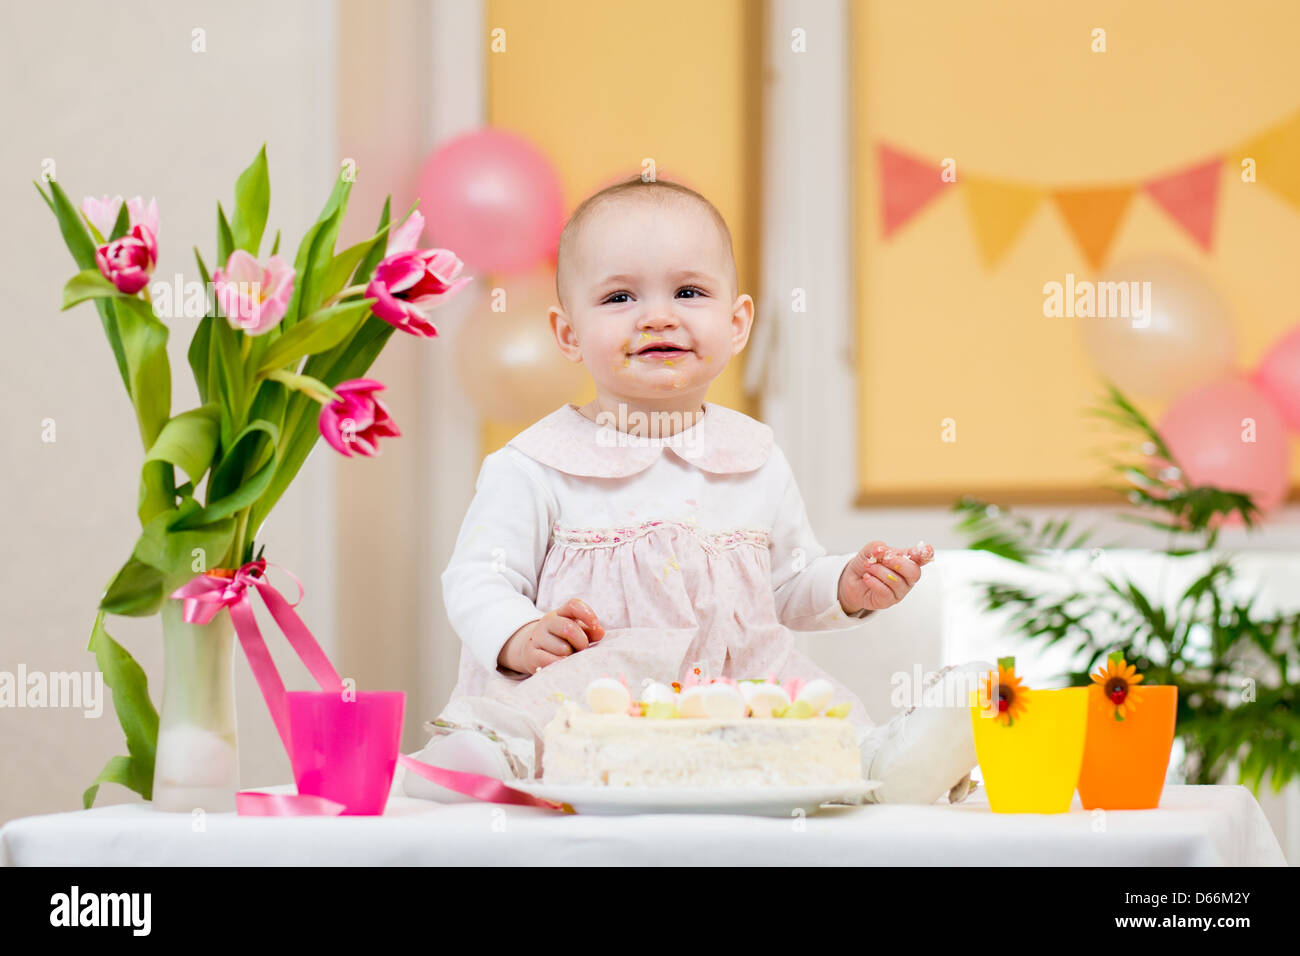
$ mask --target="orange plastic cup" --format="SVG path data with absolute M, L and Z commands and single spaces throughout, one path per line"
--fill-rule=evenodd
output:
M 1010 727 L 983 712 L 978 703 L 978 692 L 971 691 L 971 720 L 977 755 L 991 811 L 1002 813 L 1068 813 L 1078 780 L 1084 748 L 1087 723 L 1087 687 L 1061 689 L 1023 690 L 1027 709 Z
M 1177 687 L 1173 685 L 1140 685 L 1141 703 L 1121 721 L 1114 718 L 1115 706 L 1105 698 L 1101 684 L 1089 687 L 1087 736 L 1078 789 L 1082 806 L 1086 809 L 1152 809 L 1158 806 L 1164 783 L 1174 736 L 1177 706 Z

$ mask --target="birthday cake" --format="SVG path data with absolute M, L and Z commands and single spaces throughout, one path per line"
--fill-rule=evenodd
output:
M 854 726 L 845 718 L 849 704 L 831 705 L 833 687 L 826 679 L 781 684 L 771 680 L 735 681 L 720 678 L 687 686 L 648 683 L 635 698 L 622 681 L 602 677 L 588 685 L 585 706 L 567 700 L 545 729 L 543 743 L 543 781 L 549 784 L 577 784 L 604 787 L 680 787 L 684 788 L 789 787 L 860 784 L 864 780 Z

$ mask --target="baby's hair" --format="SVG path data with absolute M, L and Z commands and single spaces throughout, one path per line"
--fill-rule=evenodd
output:
M 733 294 L 737 291 L 738 285 L 731 232 L 724 218 L 711 201 L 693 189 L 679 183 L 664 179 L 646 180 L 639 175 L 603 188 L 582 201 L 567 220 L 561 234 L 558 246 L 556 272 L 556 293 L 563 307 L 562 280 L 573 254 L 573 247 L 586 222 L 600 205 L 608 201 L 623 198 L 653 200 L 661 205 L 673 199 L 685 199 L 702 205 L 712 217 L 726 243 L 730 269 L 730 280 Z

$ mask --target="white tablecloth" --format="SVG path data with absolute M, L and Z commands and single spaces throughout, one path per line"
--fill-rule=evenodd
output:
M 383 817 L 258 818 L 209 813 L 197 830 L 191 815 L 155 812 L 146 804 L 128 804 L 17 819 L 0 828 L 0 862 L 9 865 L 583 865 L 810 865 L 1170 865 L 1177 866 L 1286 865 L 1280 846 L 1252 794 L 1242 786 L 1167 786 L 1159 810 L 1091 813 L 1079 807 L 1060 815 L 993 814 L 979 789 L 965 803 L 827 808 L 805 819 L 701 815 L 644 815 L 613 817 L 562 814 L 542 809 L 477 803 L 446 805 L 395 795 Z

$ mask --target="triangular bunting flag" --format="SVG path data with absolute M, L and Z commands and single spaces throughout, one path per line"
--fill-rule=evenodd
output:
M 1254 159 L 1257 181 L 1274 191 L 1292 205 L 1300 209 L 1300 112 L 1286 121 L 1266 131 L 1237 150 L 1235 154 L 1239 161 L 1249 158 Z
M 886 238 L 920 211 L 947 183 L 940 178 L 940 168 L 935 164 L 909 155 L 881 143 L 879 147 L 879 163 L 884 232 Z
M 1133 194 L 1134 186 L 1054 190 L 1053 199 L 1093 269 L 1100 269 Z
M 988 269 L 996 266 L 1037 209 L 1044 195 L 1044 190 L 1036 186 L 1006 181 L 967 176 L 961 181 L 975 236 L 983 260 Z
M 1218 187 L 1221 176 L 1222 156 L 1173 174 L 1151 180 L 1144 184 L 1145 191 L 1207 251 L 1211 248 Z

